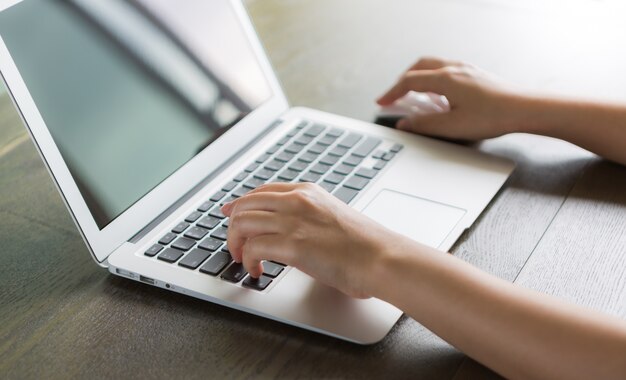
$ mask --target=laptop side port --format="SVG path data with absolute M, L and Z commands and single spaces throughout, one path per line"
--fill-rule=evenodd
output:
M 151 285 L 155 285 L 155 280 L 151 278 L 140 275 L 139 278 L 140 281 L 147 284 Z

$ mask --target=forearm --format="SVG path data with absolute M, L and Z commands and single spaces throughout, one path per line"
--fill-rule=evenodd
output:
M 626 166 L 626 105 L 612 104 L 587 101 L 562 99 L 546 97 L 533 97 L 529 96 L 517 98 L 513 120 L 515 119 L 514 131 L 538 134 L 561 139 L 572 143 L 608 159 Z
M 454 257 L 411 242 L 404 241 L 394 248 L 395 253 L 385 255 L 376 270 L 380 273 L 370 278 L 386 280 L 372 285 L 372 294 L 397 306 L 435 333 L 470 356 L 507 377 L 516 378 L 624 378 L 626 374 L 626 323 L 517 286 L 489 275 Z

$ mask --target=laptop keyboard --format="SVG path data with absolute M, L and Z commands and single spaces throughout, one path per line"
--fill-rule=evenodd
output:
M 264 184 L 272 182 L 309 182 L 316 183 L 345 203 L 350 203 L 404 147 L 400 144 L 388 143 L 381 139 L 315 123 L 303 121 L 223 187 L 147 250 L 144 255 L 167 263 L 215 277 L 259 291 L 265 290 L 287 267 L 283 264 L 269 261 L 263 262 L 264 274 L 258 279 L 251 278 L 241 264 L 233 262 L 226 243 L 228 228 L 228 220 L 219 209 L 222 205 L 243 196 L 248 192 Z

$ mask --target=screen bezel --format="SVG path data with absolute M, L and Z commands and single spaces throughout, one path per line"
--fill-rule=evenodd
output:
M 93 257 L 99 264 L 103 264 L 108 256 L 117 248 L 130 239 L 202 180 L 219 169 L 221 165 L 267 129 L 270 124 L 289 108 L 286 98 L 241 0 L 224 0 L 230 3 L 257 59 L 270 88 L 271 95 L 265 102 L 241 121 L 117 217 L 100 231 L 67 166 L 21 76 L 0 34 L 0 72 L 9 93 L 21 117 L 84 239 Z M 25 0 L 0 1 L 0 13 L 11 7 Z

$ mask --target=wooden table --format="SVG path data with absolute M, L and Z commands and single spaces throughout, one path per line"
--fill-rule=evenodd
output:
M 471 360 L 408 317 L 403 317 L 381 344 L 361 347 L 109 275 L 93 262 L 6 95 L 0 101 L 0 378 L 123 378 L 133 376 L 155 378 L 271 378 L 386 378 L 455 379 L 497 376 Z M 603 2 L 572 2 L 562 9 L 547 9 L 522 1 L 401 0 L 258 0 L 248 2 L 256 24 L 291 102 L 368 120 L 374 115 L 374 100 L 418 55 L 433 54 L 469 60 L 519 84 L 545 90 L 586 94 L 620 100 L 626 100 L 626 49 L 619 37 L 626 35 L 622 12 Z M 626 169 L 602 160 L 570 144 L 536 136 L 514 135 L 480 143 L 476 148 L 515 160 L 519 167 L 473 228 L 459 240 L 452 252 L 484 270 L 513 282 L 626 318 Z

